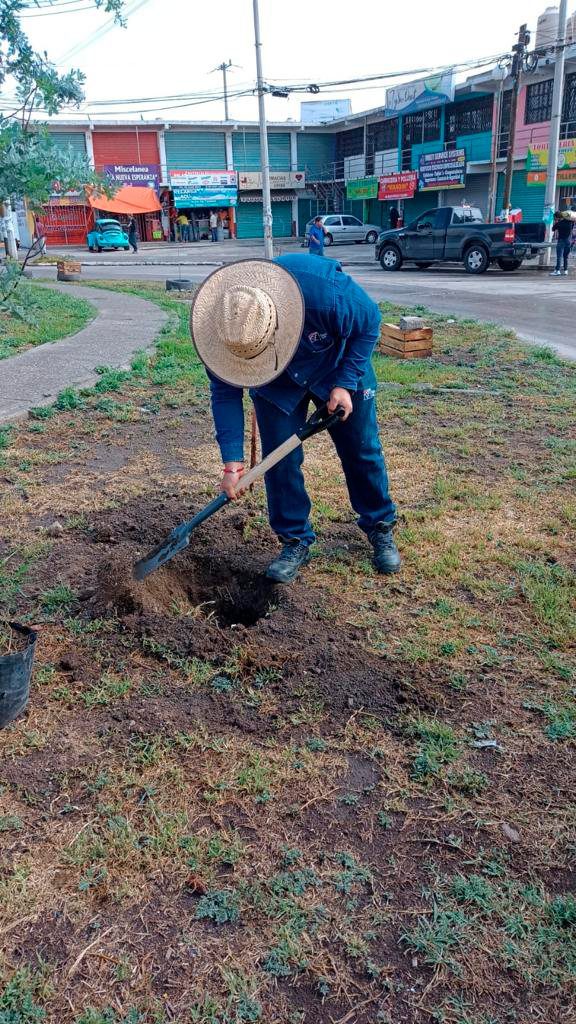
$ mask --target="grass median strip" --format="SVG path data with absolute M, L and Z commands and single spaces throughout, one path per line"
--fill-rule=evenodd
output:
M 272 548 L 260 489 L 199 532 L 192 547 L 138 590 L 129 582 L 131 558 L 216 493 L 219 465 L 209 417 L 207 381 L 188 337 L 189 302 L 167 297 L 160 287 L 122 284 L 118 289 L 154 299 L 170 314 L 153 354 L 136 356 L 129 372 L 102 366 L 94 388 L 64 391 L 53 406 L 0 434 L 1 474 L 0 602 L 5 613 L 35 624 L 40 633 L 30 713 L 0 735 L 0 927 L 6 952 L 0 964 L 0 1013 L 16 1021 L 57 1020 L 63 1024 L 235 1024 L 239 1022 L 386 1024 L 403 1018 L 417 1024 L 518 1024 L 527 1005 L 534 1020 L 569 1020 L 575 1013 L 574 902 L 570 892 L 576 825 L 572 809 L 575 703 L 573 448 L 576 370 L 495 327 L 434 316 L 435 357 L 409 364 L 376 357 L 378 380 L 401 385 L 377 393 L 382 435 L 401 516 L 398 533 L 405 561 L 402 575 L 385 581 L 374 576 L 327 438 L 319 438 L 305 453 L 319 539 L 304 580 L 284 592 L 263 594 L 258 572 Z
M 10 308 L 6 309 L 0 306 L 0 360 L 15 355 L 28 348 L 59 340 L 76 333 L 89 323 L 96 315 L 96 310 L 89 302 L 69 292 L 64 293 L 22 280 L 11 301 Z

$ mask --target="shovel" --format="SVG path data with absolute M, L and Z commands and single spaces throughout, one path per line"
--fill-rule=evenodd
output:
M 154 571 L 169 561 L 178 553 L 187 547 L 193 530 L 232 500 L 223 492 L 202 509 L 190 520 L 174 528 L 164 541 L 135 564 L 133 570 L 134 578 L 141 581 Z M 316 434 L 335 425 L 345 413 L 340 406 L 333 413 L 329 413 L 326 404 L 317 410 L 296 433 L 291 436 L 242 477 L 242 486 L 246 489 L 307 439 Z

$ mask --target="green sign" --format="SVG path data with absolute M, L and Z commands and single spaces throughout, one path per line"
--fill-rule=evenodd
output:
M 348 199 L 368 199 L 377 198 L 378 192 L 378 177 L 365 177 L 363 178 L 348 180 L 346 187 L 346 194 Z

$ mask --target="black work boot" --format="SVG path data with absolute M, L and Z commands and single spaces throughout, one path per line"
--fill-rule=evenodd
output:
M 278 583 L 289 583 L 295 580 L 301 567 L 307 564 L 311 558 L 309 545 L 305 542 L 295 540 L 284 544 L 281 552 L 270 564 L 266 572 L 266 577 Z
M 382 523 L 381 523 L 367 536 L 374 550 L 373 564 L 376 571 L 381 574 L 393 574 L 399 572 L 401 567 L 401 557 L 393 538 L 393 527 Z

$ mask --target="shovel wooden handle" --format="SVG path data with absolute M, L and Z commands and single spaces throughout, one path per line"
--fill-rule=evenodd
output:
M 243 490 L 248 488 L 255 482 L 263 477 L 265 473 L 283 459 L 283 458 L 302 444 L 300 437 L 296 433 L 285 441 L 258 464 L 251 469 L 241 477 L 241 485 Z

